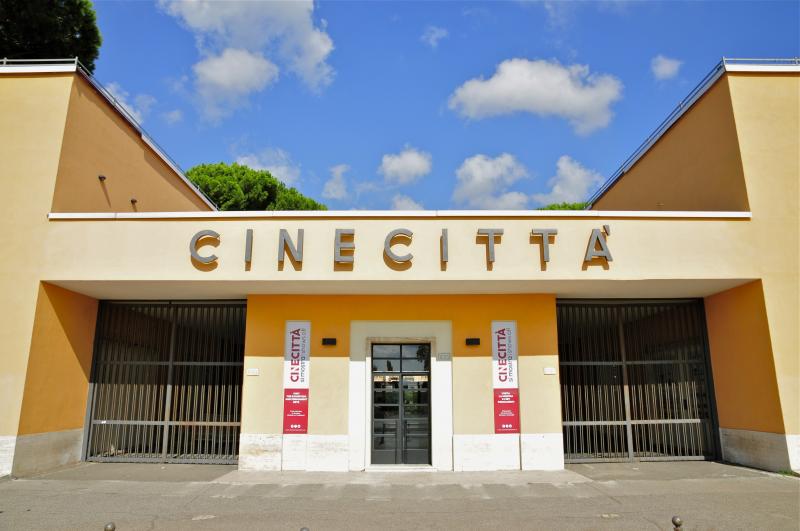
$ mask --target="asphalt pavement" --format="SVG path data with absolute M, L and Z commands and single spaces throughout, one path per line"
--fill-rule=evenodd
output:
M 240 472 L 235 467 L 202 465 L 105 464 L 85 463 L 32 478 L 0 480 L 0 529 L 60 529 L 101 530 L 112 521 L 118 530 L 151 529 L 241 529 L 315 530 L 522 529 L 672 529 L 671 517 L 681 516 L 684 529 L 800 529 L 800 479 L 712 462 L 675 462 L 575 465 L 558 472 L 497 472 L 475 473 L 429 472 L 288 473 Z

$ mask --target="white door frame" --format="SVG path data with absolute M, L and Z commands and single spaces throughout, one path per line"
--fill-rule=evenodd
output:
M 452 325 L 450 321 L 351 321 L 350 339 L 349 410 L 350 470 L 364 470 L 371 465 L 371 412 L 372 396 L 371 346 L 375 343 L 425 342 L 431 344 L 431 450 L 432 468 L 439 470 L 453 470 L 452 442 L 453 430 L 452 367 Z

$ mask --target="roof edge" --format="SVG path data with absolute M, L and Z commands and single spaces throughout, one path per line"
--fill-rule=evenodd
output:
M 76 58 L 70 59 L 17 60 L 3 58 L 0 62 L 0 75 L 7 74 L 69 73 L 76 73 L 82 76 L 136 131 L 142 140 L 190 189 L 196 195 L 213 211 L 218 211 L 217 206 L 193 183 L 186 176 L 180 167 L 156 142 L 104 86 L 91 75 Z
M 790 58 L 753 59 L 745 58 L 723 58 L 691 91 L 638 147 L 622 164 L 612 176 L 603 183 L 590 197 L 586 209 L 591 209 L 596 201 L 600 199 L 614 184 L 638 162 L 663 135 L 711 88 L 722 75 L 729 72 L 790 73 L 800 73 L 800 57 Z
M 112 213 L 102 212 L 48 213 L 48 219 L 52 221 L 125 220 L 180 219 L 204 219 L 215 220 L 238 219 L 296 219 L 300 218 L 313 219 L 445 219 L 461 218 L 476 219 L 528 218 L 532 219 L 553 218 L 573 218 L 577 219 L 608 218 L 692 219 L 752 219 L 752 214 L 748 211 L 609 211 L 587 210 L 482 210 L 432 210 L 410 211 L 377 210 L 373 211 L 355 210 L 353 211 L 225 211 L 203 212 L 122 212 Z

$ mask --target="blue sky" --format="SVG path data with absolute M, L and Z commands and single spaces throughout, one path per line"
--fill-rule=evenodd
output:
M 94 75 L 132 111 L 151 135 L 185 170 L 202 162 L 237 161 L 272 170 L 276 176 L 334 209 L 368 209 L 533 208 L 552 201 L 585 199 L 621 163 L 722 57 L 787 57 L 800 55 L 800 3 L 794 2 L 382 2 L 159 2 L 97 2 L 95 6 L 104 42 Z

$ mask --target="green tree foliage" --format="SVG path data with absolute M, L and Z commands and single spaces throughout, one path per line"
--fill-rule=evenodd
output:
M 588 206 L 588 202 L 577 202 L 573 203 L 564 202 L 560 203 L 555 203 L 544 206 L 539 208 L 539 210 L 584 210 Z
M 57 59 L 77 57 L 90 73 L 94 71 L 95 61 L 98 56 L 102 38 L 96 22 L 95 12 L 90 0 L 0 0 L 0 58 L 5 57 L 12 59 Z
M 327 210 L 326 206 L 303 195 L 294 188 L 288 187 L 265 170 L 255 170 L 244 165 L 236 164 L 217 163 L 215 164 L 202 164 L 194 167 L 186 172 L 187 177 L 194 183 L 223 211 L 296 210 Z

